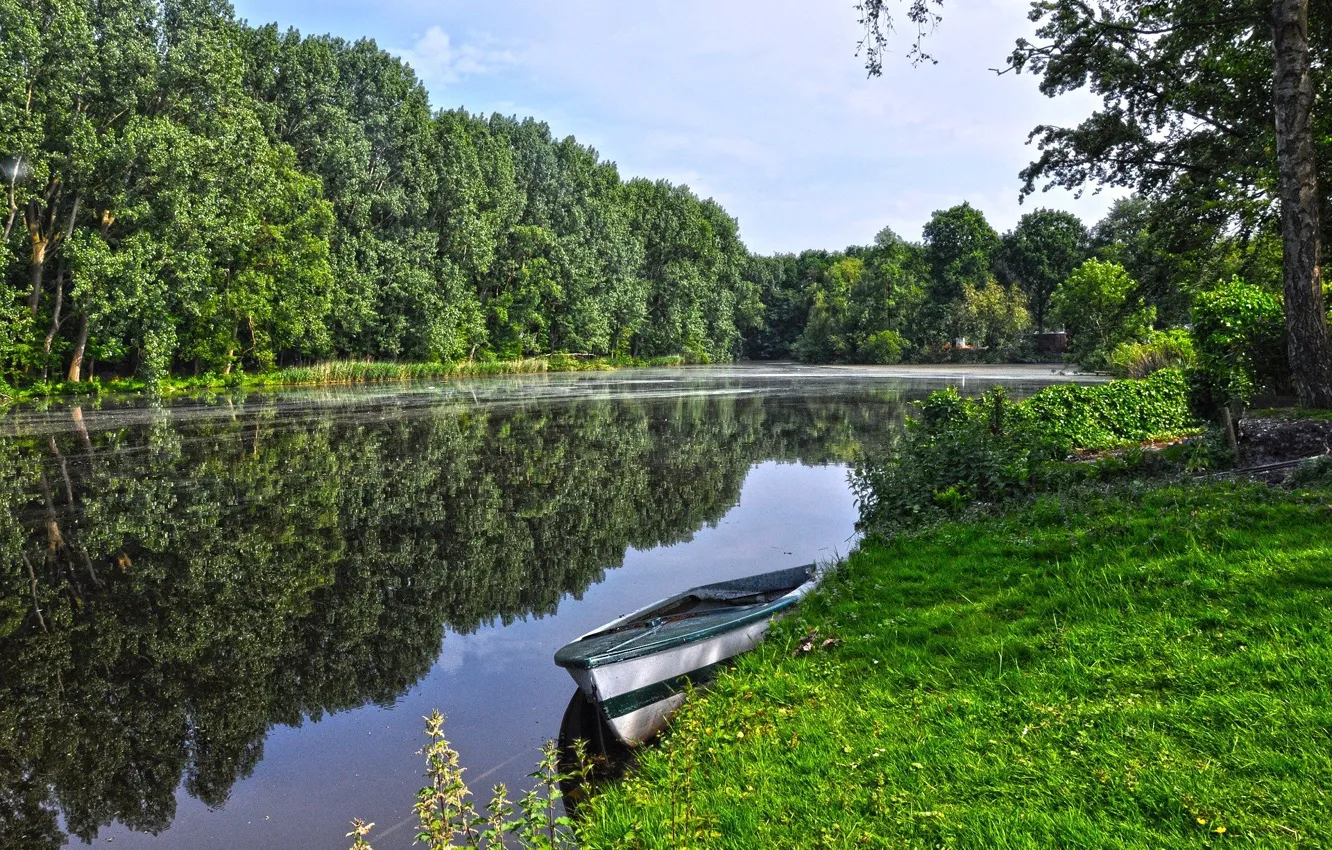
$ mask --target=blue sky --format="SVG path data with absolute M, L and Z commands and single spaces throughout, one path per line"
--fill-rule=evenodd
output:
M 548 122 L 557 136 L 573 135 L 619 165 L 622 175 L 670 179 L 716 199 L 738 220 L 746 243 L 760 253 L 865 244 L 885 225 L 914 240 L 931 212 L 969 199 L 1003 232 L 1027 210 L 1042 206 L 1072 210 L 1090 224 L 1103 215 L 1113 196 L 1051 191 L 1018 204 L 1018 172 L 1037 152 L 1025 139 L 1037 123 L 1072 123 L 1089 113 L 1094 101 L 1082 93 L 1047 100 L 1031 76 L 995 75 L 1018 37 L 1031 34 L 1027 0 L 974 0 L 945 6 L 946 18 L 927 46 L 939 64 L 913 67 L 903 58 L 909 42 L 903 34 L 879 79 L 868 80 L 854 50 L 859 35 L 851 0 L 498 0 L 468 3 L 457 0 L 235 0 L 238 13 L 252 23 L 276 22 L 309 33 L 330 32 L 348 38 L 367 36 L 409 60 L 430 90 L 433 106 L 532 116 Z

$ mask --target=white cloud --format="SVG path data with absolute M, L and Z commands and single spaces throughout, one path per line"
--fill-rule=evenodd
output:
M 496 47 L 489 38 L 481 38 L 476 42 L 455 46 L 450 35 L 441 26 L 431 26 L 410 48 L 394 51 L 416 70 L 419 77 L 430 86 L 452 86 L 469 76 L 495 73 L 519 60 L 512 50 Z

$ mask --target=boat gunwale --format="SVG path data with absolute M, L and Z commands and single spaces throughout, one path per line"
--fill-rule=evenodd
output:
M 657 641 L 649 641 L 626 650 L 613 649 L 601 653 L 571 658 L 565 655 L 565 651 L 574 649 L 582 642 L 605 634 L 630 620 L 689 595 L 690 591 L 665 599 L 609 623 L 565 645 L 555 655 L 555 664 L 566 669 L 594 669 L 649 656 L 674 647 L 705 640 L 749 625 L 757 621 L 770 618 L 793 606 L 818 583 L 818 575 L 812 568 L 810 578 L 775 600 L 754 606 L 747 612 L 686 633 Z

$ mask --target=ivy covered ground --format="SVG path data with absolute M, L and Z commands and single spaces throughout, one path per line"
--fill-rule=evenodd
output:
M 1315 479 L 1291 490 L 1241 484 L 1085 486 L 978 522 L 943 524 L 864 545 L 791 620 L 778 624 L 767 643 L 684 707 L 662 746 L 645 753 L 639 770 L 589 803 L 583 839 L 587 847 L 881 847 L 958 848 L 1332 846 L 1332 689 L 1332 481 Z

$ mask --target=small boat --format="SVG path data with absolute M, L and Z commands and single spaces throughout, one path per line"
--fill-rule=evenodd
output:
M 686 684 L 705 681 L 723 661 L 754 647 L 765 634 L 773 616 L 792 607 L 817 584 L 817 568 L 811 564 L 690 589 L 619 618 L 565 645 L 555 654 L 555 663 L 569 672 L 588 699 L 599 708 L 611 730 L 623 742 L 634 746 L 653 737 L 665 726 L 668 715 L 683 702 Z

